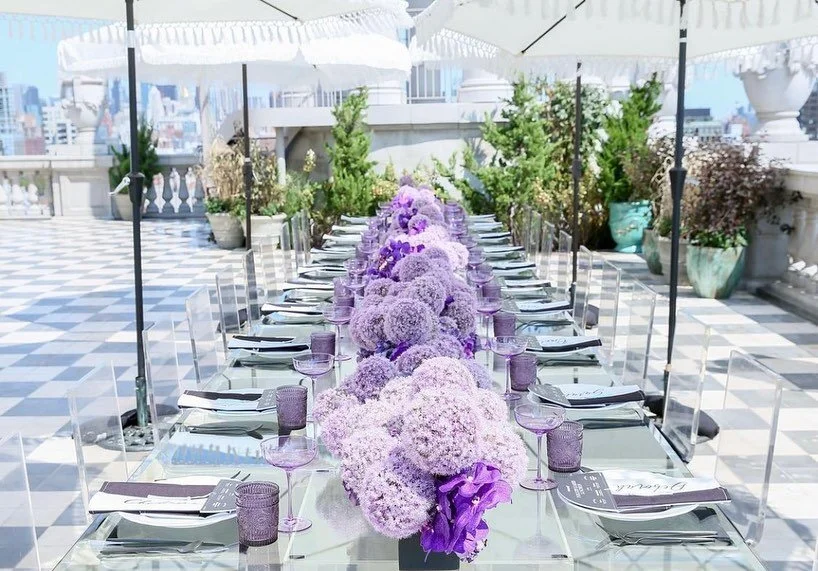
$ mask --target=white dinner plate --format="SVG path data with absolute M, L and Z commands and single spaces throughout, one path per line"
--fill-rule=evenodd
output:
M 155 514 L 119 512 L 122 518 L 130 522 L 143 526 L 178 529 L 192 529 L 204 527 L 235 518 L 235 512 L 223 512 L 204 517 L 193 514 Z M 161 483 L 193 485 L 216 485 L 222 478 L 211 476 L 186 476 L 163 480 Z
M 314 324 L 323 323 L 325 320 L 323 314 L 306 314 L 298 312 L 283 311 L 279 311 L 270 314 L 267 316 L 267 320 L 276 324 Z
M 569 506 L 574 509 L 593 515 L 619 521 L 642 522 L 674 517 L 688 513 L 696 509 L 698 504 L 688 504 L 675 506 L 659 511 L 652 512 L 628 513 L 623 513 L 595 510 L 569 502 L 561 493 L 558 487 L 557 492 L 560 498 Z
M 609 411 L 624 408 L 632 403 L 627 402 L 615 403 L 604 405 L 596 405 L 589 407 L 582 406 L 578 407 L 564 407 L 568 410 L 579 410 L 584 412 L 605 411 Z M 530 391 L 527 396 L 528 400 L 534 404 L 544 404 L 544 401 Z

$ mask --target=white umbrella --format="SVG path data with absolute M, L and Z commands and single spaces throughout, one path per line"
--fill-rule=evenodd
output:
M 405 0 L 199 0 L 192 2 L 185 0 L 82 0 L 3 0 L 0 11 L 6 18 L 26 18 L 31 16 L 102 21 L 125 22 L 121 42 L 126 46 L 130 123 L 130 197 L 134 205 L 133 230 L 137 364 L 136 391 L 138 425 L 145 426 L 149 419 L 147 401 L 143 339 L 144 323 L 141 252 L 141 210 L 143 187 L 139 171 L 136 58 L 136 20 L 142 25 L 191 22 L 196 23 L 206 22 L 240 24 L 240 34 L 245 35 L 263 34 L 265 29 L 299 43 L 320 38 L 343 37 L 353 28 L 391 33 L 403 22 L 409 24 Z M 245 183 L 250 186 L 252 174 L 249 156 L 249 138 L 245 136 Z M 54 21 L 53 32 L 61 32 L 64 28 L 63 21 Z M 247 124 L 248 105 L 246 88 L 244 94 L 244 117 Z M 246 65 L 242 65 L 242 80 L 245 87 L 247 82 Z M 197 28 L 193 23 L 189 32 L 195 36 Z
M 609 77 L 635 71 L 678 70 L 675 161 L 670 173 L 673 201 L 668 353 L 665 371 L 665 392 L 670 369 L 675 331 L 681 208 L 681 199 L 686 173 L 682 165 L 684 97 L 687 57 L 699 64 L 733 60 L 735 66 L 761 71 L 786 58 L 790 62 L 815 63 L 818 59 L 818 2 L 811 0 L 545 0 L 436 0 L 415 19 L 418 40 L 423 46 L 451 59 L 473 59 L 482 55 L 489 57 L 488 68 L 501 72 L 517 71 L 565 73 L 582 65 L 583 72 Z M 575 136 L 575 174 L 578 160 L 578 140 Z M 580 119 L 579 96 L 577 92 L 577 127 Z M 783 43 L 785 50 L 776 49 Z

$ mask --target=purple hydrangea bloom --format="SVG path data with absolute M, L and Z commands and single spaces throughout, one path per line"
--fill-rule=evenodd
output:
M 410 282 L 400 295 L 401 298 L 413 299 L 428 305 L 437 316 L 443 310 L 446 298 L 446 292 L 445 287 L 432 277 L 422 276 Z M 407 282 L 398 282 L 402 284 Z
M 429 519 L 435 500 L 435 482 L 432 475 L 415 467 L 399 450 L 395 450 L 382 462 L 375 464 L 368 469 L 360 487 L 359 497 L 362 513 L 376 531 L 390 538 L 399 539 L 408 537 L 418 532 Z
M 476 299 L 473 292 L 468 292 L 452 288 L 456 290 L 451 293 L 452 302 L 461 302 L 472 305 L 476 304 Z
M 409 299 L 398 299 L 386 305 L 383 330 L 387 339 L 393 344 L 408 343 L 412 344 L 421 343 L 432 337 L 437 326 L 437 319 L 428 305 Z
M 362 421 L 360 413 L 362 405 L 358 404 L 353 406 L 343 407 L 338 409 L 326 416 L 321 424 L 321 437 L 326 448 L 334 455 L 339 457 L 342 452 L 345 440 L 356 431 L 360 422 Z
M 527 472 L 528 462 L 525 445 L 522 439 L 504 419 L 498 422 L 487 421 L 482 424 L 480 431 L 479 458 L 487 463 L 496 466 L 502 474 L 504 480 L 508 482 L 512 487 L 516 487 L 525 477 Z
M 384 309 L 380 306 L 373 306 L 354 311 L 351 320 L 349 329 L 351 337 L 356 344 L 368 351 L 376 351 L 379 345 L 386 341 L 384 329 L 384 320 L 385 322 Z
M 489 421 L 500 422 L 506 422 L 509 410 L 507 404 L 498 394 L 486 389 L 479 389 L 476 393 L 476 402 L 478 406 L 483 413 L 484 418 Z
M 382 305 L 386 299 L 376 294 L 371 295 L 366 295 L 361 299 L 356 307 L 357 310 L 363 309 L 374 306 Z
M 409 283 L 399 282 L 393 282 L 393 284 L 389 290 L 389 296 L 398 296 L 402 292 L 408 287 Z
M 400 281 L 405 282 L 409 282 L 433 269 L 434 265 L 431 259 L 425 253 L 421 253 L 413 256 L 409 256 L 403 259 L 397 270 Z
M 345 379 L 342 388 L 345 392 L 356 397 L 362 402 L 368 399 L 377 397 L 383 387 L 391 379 L 398 375 L 397 369 L 390 360 L 380 356 L 372 356 L 361 361 L 354 373 Z
M 376 295 L 384 298 L 388 293 L 391 286 L 395 283 L 393 280 L 386 278 L 377 278 L 368 283 L 365 288 L 365 295 Z
M 414 191 L 415 183 L 413 177 L 409 174 L 404 174 L 399 178 L 398 183 L 398 187 L 403 187 L 407 186 L 412 188 Z
M 440 356 L 439 352 L 432 344 L 420 344 L 412 347 L 407 350 L 396 359 L 396 364 L 400 373 L 404 375 L 410 375 L 419 366 L 425 361 L 432 358 Z
M 396 405 L 404 405 L 410 401 L 417 392 L 410 377 L 400 377 L 392 380 L 382 389 L 379 398 L 380 401 L 390 403 Z
M 358 404 L 357 398 L 337 388 L 331 388 L 319 393 L 316 397 L 313 412 L 313 416 L 319 423 L 324 421 L 327 416 L 336 410 Z
M 491 389 L 493 382 L 491 375 L 487 369 L 486 366 L 477 362 L 473 359 L 465 359 L 461 362 L 468 368 L 475 380 L 477 386 L 481 389 Z M 504 407 L 504 414 L 505 412 L 505 405 Z M 503 403 L 502 399 L 500 402 Z
M 428 205 L 418 206 L 418 214 L 428 217 L 431 222 L 435 224 L 441 224 L 444 222 L 444 218 L 443 214 L 437 205 L 433 204 L 426 204 Z
M 464 337 L 473 333 L 476 328 L 476 316 L 474 306 L 464 301 L 454 301 L 447 306 L 442 313 L 443 316 L 453 319 L 455 323 L 460 336 Z
M 417 390 L 441 388 L 452 388 L 467 394 L 474 392 L 477 386 L 473 376 L 470 371 L 461 360 L 448 357 L 433 357 L 422 363 L 411 375 Z
M 431 225 L 431 220 L 427 216 L 420 214 L 415 214 L 412 218 L 408 220 L 406 227 L 409 235 L 416 235 L 421 233 L 426 230 L 427 227 Z
M 356 432 L 347 439 L 342 452 L 341 471 L 341 476 L 347 490 L 358 496 L 360 492 L 360 486 L 369 467 L 384 461 L 398 444 L 398 440 L 388 433 L 386 429 L 379 427 L 370 427 Z
M 426 255 L 433 259 L 437 268 L 443 268 L 450 274 L 452 270 L 448 254 L 441 248 L 437 246 L 432 246 L 424 250 Z
M 468 395 L 436 387 L 422 390 L 413 399 L 403 417 L 404 424 L 401 440 L 406 455 L 417 467 L 428 473 L 436 475 L 450 475 L 455 474 L 469 466 L 479 459 L 479 431 L 482 421 L 479 410 Z
M 444 311 L 444 315 L 440 316 L 438 321 L 439 323 L 439 330 L 442 335 L 444 334 L 449 335 L 456 338 L 459 334 L 457 323 L 453 318 L 446 316 Z
M 486 544 L 489 529 L 483 518 L 484 513 L 499 504 L 511 501 L 512 488 L 502 477 L 500 469 L 482 462 L 478 462 L 454 477 L 438 479 L 437 492 L 437 508 L 433 521 L 424 526 L 421 535 L 421 544 L 424 550 L 457 554 L 460 558 L 468 562 L 472 561 Z
M 463 356 L 463 350 L 460 341 L 454 336 L 448 333 L 443 332 L 430 342 L 430 345 L 436 348 L 441 356 L 459 359 Z M 450 318 L 441 318 L 445 320 Z
M 397 403 L 386 400 L 378 400 L 372 399 L 363 404 L 359 410 L 360 415 L 363 420 L 359 425 L 359 428 L 372 426 L 384 428 L 393 436 L 397 436 L 401 434 L 403 426 L 403 403 Z

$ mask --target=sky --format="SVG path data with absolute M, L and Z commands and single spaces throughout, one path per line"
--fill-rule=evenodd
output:
M 0 34 L 0 72 L 6 72 L 9 84 L 22 83 L 38 87 L 41 97 L 55 97 L 59 95 L 59 88 L 56 52 L 57 42 L 16 38 L 12 40 L 5 34 Z M 723 74 L 708 80 L 699 80 L 689 85 L 686 93 L 687 101 L 686 107 L 711 107 L 713 117 L 720 119 L 727 119 L 739 105 L 747 107 L 748 103 L 741 81 L 730 74 Z

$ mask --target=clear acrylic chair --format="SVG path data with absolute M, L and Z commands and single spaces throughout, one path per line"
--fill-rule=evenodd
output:
M 557 273 L 555 286 L 568 298 L 572 284 L 572 236 L 566 232 L 561 230 L 558 237 Z
M 667 397 L 664 403 L 664 411 L 661 431 L 683 461 L 688 462 L 693 458 L 697 441 L 702 398 L 711 333 L 711 328 L 686 312 L 677 311 L 675 339 L 668 382 Z
M 711 441 L 702 445 L 690 467 L 696 476 L 713 476 L 731 494 L 731 503 L 722 505 L 722 509 L 749 545 L 757 545 L 762 538 L 774 459 L 778 422 L 783 393 L 784 379 L 751 356 L 734 349 L 730 354 L 726 384 L 719 403 L 708 403 L 715 406 L 703 406 L 704 411 L 719 425 L 719 434 Z M 752 410 L 752 429 L 748 429 L 748 407 Z M 706 455 L 709 450 L 715 450 L 715 458 Z
M 311 247 L 311 222 L 308 210 L 302 210 L 298 219 L 297 231 L 298 241 L 300 245 L 300 249 L 302 256 L 303 265 L 306 266 L 310 265 L 311 261 L 310 251 Z
M 593 254 L 584 246 L 580 246 L 577 257 L 577 284 L 576 282 L 573 310 L 573 319 L 576 326 L 581 333 L 586 329 L 587 311 L 591 287 L 591 279 L 593 268 Z
M 536 263 L 538 257 L 540 245 L 540 236 L 542 228 L 542 215 L 538 212 L 532 210 L 530 214 L 527 229 L 528 231 L 526 236 L 525 251 L 528 260 Z
M 297 237 L 297 233 L 293 232 L 292 218 L 283 224 L 279 241 L 276 259 L 276 267 L 277 275 L 285 282 L 289 281 L 296 277 L 298 268 L 296 245 Z
M 247 317 L 248 329 L 261 322 L 261 309 L 266 297 L 266 291 L 263 285 L 264 280 L 260 275 L 259 270 L 261 265 L 257 261 L 257 256 L 253 250 L 248 250 L 244 255 L 242 259 L 244 283 L 245 306 Z M 263 269 L 261 275 L 263 276 Z
M 177 405 L 178 399 L 183 390 L 178 358 L 176 326 L 172 320 L 155 322 L 143 331 L 144 346 L 145 350 L 146 376 L 154 442 L 157 443 L 168 434 L 179 414 Z
M 122 413 L 112 364 L 97 367 L 86 375 L 67 391 L 67 395 L 78 468 L 82 500 L 87 511 L 90 499 L 100 488 L 105 481 L 124 481 L 128 479 L 129 471 L 121 421 Z
M 656 292 L 638 280 L 633 280 L 625 297 L 624 303 L 627 313 L 627 337 L 623 368 L 621 378 L 621 383 L 626 385 L 635 384 L 639 386 L 646 392 L 655 392 L 656 388 L 648 383 L 648 366 L 652 339 L 654 331 L 654 321 L 657 297 Z
M 597 332 L 602 344 L 599 351 L 599 360 L 615 379 L 621 379 L 625 356 L 623 350 L 627 342 L 628 330 L 623 309 L 624 298 L 630 285 L 623 277 L 623 273 L 621 269 L 609 261 L 602 260 L 600 287 L 598 292 L 594 292 L 594 296 L 598 301 L 598 325 Z
M 0 439 L 0 476 L 2 480 L 0 487 L 0 528 L 3 532 L 0 536 L 0 551 L 3 557 L 3 568 L 15 569 L 36 570 L 41 569 L 38 546 L 38 542 L 23 442 L 20 433 L 12 433 Z
M 232 265 L 215 273 L 215 278 L 219 323 L 219 329 L 226 352 L 229 337 L 236 333 L 240 333 L 242 328 L 241 304 L 236 282 L 236 277 Z
M 555 235 L 556 237 L 554 224 L 544 221 L 541 230 L 540 256 L 539 263 L 539 278 L 554 282 L 557 274 L 556 267 L 556 256 L 552 255 L 554 247 Z M 552 272 L 552 263 L 554 266 Z
M 219 345 L 216 334 L 216 325 L 212 316 L 210 293 L 206 287 L 202 287 L 186 299 L 185 305 L 196 381 L 198 385 L 202 385 L 214 375 L 218 373 L 226 345 Z

